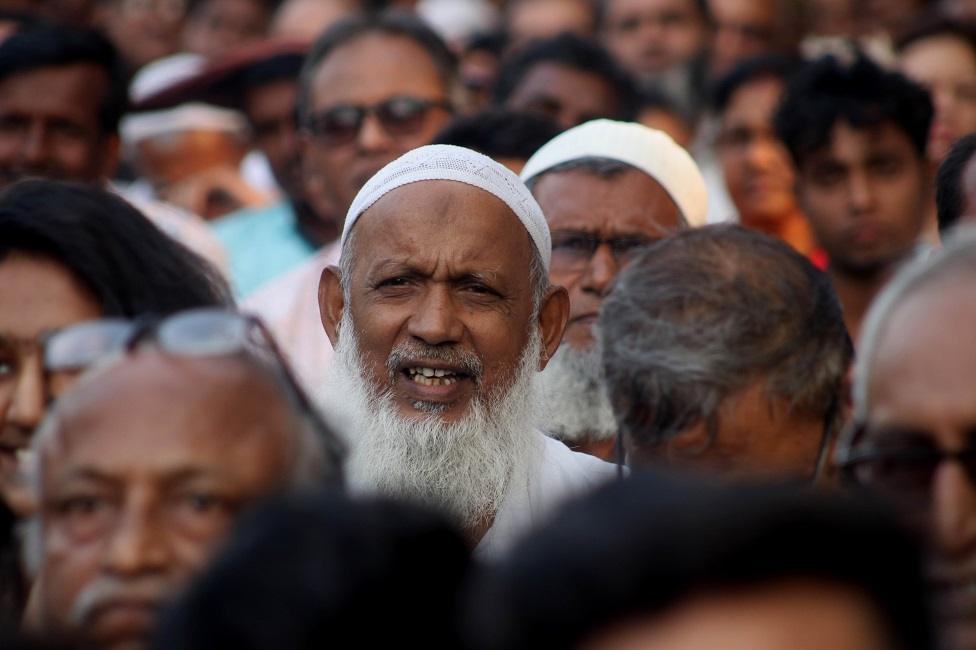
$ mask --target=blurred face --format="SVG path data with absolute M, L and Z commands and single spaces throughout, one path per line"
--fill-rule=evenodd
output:
M 663 131 L 668 135 L 678 144 L 687 149 L 692 145 L 693 134 L 686 122 L 673 112 L 656 107 L 649 107 L 640 111 L 635 121 L 649 128 Z
M 244 110 L 251 125 L 255 143 L 268 160 L 275 178 L 288 197 L 295 199 L 302 197 L 300 145 L 295 117 L 295 112 L 299 83 L 294 79 L 280 79 L 250 89 L 245 96 Z
M 571 310 L 564 341 L 577 348 L 589 348 L 593 343 L 593 327 L 603 300 L 610 291 L 616 277 L 639 248 L 682 228 L 682 220 L 676 204 L 658 183 L 639 170 L 629 170 L 605 178 L 583 169 L 544 174 L 532 190 L 548 220 L 553 242 L 553 255 L 550 276 L 551 283 L 565 287 L 569 290 Z
M 712 75 L 720 75 L 728 71 L 737 63 L 749 58 L 769 52 L 773 48 L 777 35 L 777 13 L 776 0 L 709 0 L 708 4 L 715 26 L 715 30 L 712 42 Z
M 783 82 L 778 78 L 764 77 L 743 85 L 732 96 L 721 118 L 721 129 L 718 141 L 719 159 L 726 184 L 743 224 L 765 230 L 786 218 L 794 216 L 798 211 L 794 189 L 795 177 L 791 160 L 785 148 L 775 135 L 772 123 L 783 89 Z
M 133 71 L 155 60 L 174 54 L 180 49 L 181 35 L 186 8 L 186 0 L 116 0 L 105 4 L 100 9 L 97 20 L 118 49 Z
M 448 92 L 431 58 L 423 48 L 408 38 L 381 34 L 368 34 L 337 48 L 319 67 L 312 80 L 310 114 L 322 116 L 339 109 L 375 108 L 397 98 L 409 100 L 416 108 L 396 108 L 388 120 L 375 110 L 366 116 L 356 129 L 354 124 L 339 137 L 332 137 L 320 131 L 306 133 L 303 146 L 306 159 L 306 186 L 311 199 L 321 194 L 329 208 L 343 215 L 359 190 L 378 170 L 407 151 L 428 143 L 450 118 L 450 111 L 445 107 Z
M 100 105 L 108 86 L 108 80 L 103 70 L 95 65 L 82 63 L 40 68 L 10 76 L 0 82 L 0 188 L 24 177 L 37 177 L 84 182 L 98 182 L 108 177 L 114 169 L 118 144 L 115 136 L 104 133 L 99 122 Z
M 343 308 L 348 310 L 358 338 L 363 370 L 374 394 L 392 393 L 400 417 L 417 420 L 433 412 L 448 423 L 462 419 L 479 396 L 501 395 L 511 385 L 523 351 L 529 343 L 530 325 L 538 318 L 546 351 L 551 355 L 557 346 L 565 324 L 565 294 L 557 294 L 555 311 L 546 300 L 538 317 L 534 315 L 530 270 L 532 244 L 526 231 L 505 204 L 487 192 L 457 182 L 433 181 L 409 184 L 384 196 L 362 216 L 355 226 L 355 263 L 348 281 L 349 301 L 347 305 L 334 275 L 323 280 L 325 327 L 334 344 Z
M 976 348 L 970 335 L 976 319 L 976 307 L 969 298 L 971 282 L 956 278 L 915 293 L 893 313 L 873 358 L 867 396 L 866 427 L 855 445 L 858 449 L 880 452 L 899 460 L 866 464 L 861 476 L 867 484 L 894 498 L 914 522 L 929 531 L 932 544 L 931 580 L 937 597 L 935 613 L 960 638 L 954 647 L 971 647 L 976 638 L 976 480 L 961 462 L 947 459 L 934 463 L 927 460 L 937 453 L 956 453 L 972 448 L 976 417 Z
M 720 647 L 729 650 L 811 650 L 828 647 L 840 650 L 888 650 L 892 645 L 872 603 L 854 589 L 825 583 L 796 581 L 739 591 L 698 596 L 681 603 L 660 616 L 623 623 L 599 634 L 590 641 L 580 644 L 579 650 L 695 650 Z
M 592 7 L 588 3 L 578 0 L 525 0 L 514 3 L 508 17 L 508 30 L 515 42 L 520 43 L 538 39 L 544 39 L 566 32 L 587 36 L 592 34 L 594 27 L 594 16 Z
M 536 65 L 527 73 L 506 102 L 507 107 L 516 110 L 537 113 L 553 120 L 565 129 L 601 117 L 618 117 L 622 109 L 620 99 L 613 85 L 595 74 L 552 62 L 543 62 Z
M 872 128 L 856 129 L 840 121 L 834 126 L 829 144 L 809 156 L 798 173 L 798 193 L 803 210 L 819 243 L 827 252 L 832 269 L 846 274 L 872 276 L 885 271 L 902 259 L 916 244 L 923 218 L 923 205 L 928 196 L 925 165 L 907 135 L 890 121 Z
M 935 113 L 930 132 L 927 153 L 929 160 L 938 165 L 942 161 L 954 142 L 960 137 L 976 130 L 976 51 L 964 41 L 954 36 L 946 35 L 921 40 L 907 47 L 901 55 L 901 67 L 904 74 L 924 87 L 930 92 L 935 109 Z
M 271 17 L 266 3 L 261 0 L 206 0 L 196 8 L 187 19 L 183 34 L 184 50 L 211 58 L 228 54 L 245 45 L 260 40 L 265 34 Z
M 61 429 L 40 449 L 41 475 L 39 524 L 41 528 L 41 567 L 37 585 L 42 629 L 78 632 L 105 648 L 148 648 L 148 637 L 159 608 L 203 567 L 241 509 L 281 484 L 288 463 L 287 430 L 295 425 L 281 397 L 269 383 L 238 362 L 182 359 L 147 349 L 66 397 Z
M 704 18 L 696 4 L 696 0 L 608 0 L 605 4 L 603 35 L 605 44 L 632 73 L 642 78 L 653 77 L 678 65 L 685 63 L 699 53 L 706 43 L 708 31 Z
M 16 455 L 28 445 L 35 429 L 40 423 L 47 408 L 49 395 L 46 387 L 39 340 L 42 334 L 77 323 L 101 317 L 101 309 L 95 298 L 64 266 L 47 257 L 29 256 L 13 253 L 0 262 L 0 490 L 6 498 L 19 479 Z
M 280 5 L 273 18 L 270 30 L 274 38 L 291 39 L 310 43 L 330 26 L 355 10 L 355 0 L 287 0 Z

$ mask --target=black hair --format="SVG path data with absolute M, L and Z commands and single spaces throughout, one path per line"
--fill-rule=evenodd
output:
M 782 81 L 786 84 L 798 67 L 799 63 L 796 59 L 781 55 L 764 55 L 743 61 L 735 66 L 715 83 L 710 93 L 712 109 L 717 113 L 724 113 L 733 96 L 741 87 L 758 80 L 768 78 L 774 78 Z
M 266 650 L 311 648 L 458 647 L 459 593 L 469 568 L 469 550 L 462 537 L 439 516 L 418 507 L 377 499 L 354 500 L 339 494 L 320 493 L 279 499 L 245 516 L 214 564 L 201 576 L 160 623 L 155 647 L 168 650 Z
M 966 44 L 976 58 L 976 27 L 972 23 L 964 22 L 940 15 L 931 15 L 919 22 L 903 33 L 896 39 L 895 48 L 898 53 L 903 53 L 905 49 L 918 42 L 926 39 L 948 36 L 957 38 Z
M 464 48 L 464 52 L 468 53 L 476 51 L 486 51 L 498 57 L 503 55 L 509 44 L 509 37 L 507 33 L 503 31 L 493 31 L 489 32 L 478 32 L 469 39 Z
M 569 33 L 565 33 L 551 38 L 533 42 L 518 50 L 502 63 L 493 93 L 493 102 L 497 105 L 503 105 L 515 92 L 532 68 L 541 63 L 556 63 L 601 77 L 616 90 L 621 108 L 619 118 L 628 119 L 632 117 L 638 102 L 635 82 L 606 49 L 594 41 Z
M 966 168 L 976 153 L 976 133 L 971 133 L 961 138 L 955 142 L 939 167 L 936 178 L 936 200 L 938 225 L 940 233 L 946 233 L 962 218 L 966 202 L 963 186 L 963 178 Z
M 47 23 L 40 23 L 26 27 L 0 42 L 0 81 L 12 76 L 51 66 L 66 66 L 76 64 L 92 64 L 102 69 L 106 74 L 108 85 L 101 102 L 98 118 L 100 127 L 105 135 L 117 133 L 119 122 L 128 105 L 128 77 L 122 60 L 109 40 L 97 31 Z
M 239 82 L 241 87 L 245 92 L 279 80 L 297 80 L 304 61 L 304 55 L 296 52 L 273 56 L 246 67 L 240 74 Z
M 447 92 L 451 91 L 456 79 L 457 60 L 447 44 L 426 24 L 413 14 L 397 9 L 391 9 L 376 13 L 368 13 L 343 19 L 329 28 L 317 39 L 307 56 L 300 75 L 300 86 L 298 100 L 298 115 L 302 124 L 308 119 L 311 108 L 312 82 L 317 70 L 328 56 L 341 46 L 373 33 L 404 37 L 413 41 L 427 52 L 438 71 Z
M 69 269 L 82 285 L 88 288 L 99 303 L 104 316 L 133 317 L 145 315 L 161 316 L 192 308 L 228 306 L 232 304 L 226 283 L 209 264 L 156 228 L 142 213 L 118 196 L 94 186 L 45 180 L 24 180 L 10 186 L 0 194 L 0 263 L 11 254 L 20 253 L 50 257 Z
M 889 636 L 890 647 L 906 650 L 930 649 L 933 632 L 928 615 L 920 549 L 884 508 L 868 500 L 768 487 L 685 485 L 646 475 L 638 475 L 610 485 L 569 506 L 546 527 L 525 540 L 497 568 L 485 574 L 469 608 L 473 646 L 481 648 L 515 650 L 535 648 L 569 649 L 618 623 L 659 615 L 698 595 L 770 587 L 801 578 L 831 586 L 849 587 L 868 598 Z
M 450 123 L 434 137 L 433 144 L 447 144 L 469 148 L 495 159 L 504 158 L 528 159 L 540 148 L 560 133 L 562 129 L 550 119 L 538 115 L 502 109 L 490 109 L 476 114 L 460 117 Z
M 802 66 L 787 84 L 783 98 L 774 119 L 777 135 L 785 144 L 797 166 L 801 168 L 807 157 L 828 144 L 835 124 L 843 121 L 858 129 L 874 127 L 890 121 L 909 138 L 918 156 L 924 158 L 933 108 L 928 92 L 899 73 L 885 70 L 859 52 L 851 64 L 845 64 L 833 56 L 826 56 Z

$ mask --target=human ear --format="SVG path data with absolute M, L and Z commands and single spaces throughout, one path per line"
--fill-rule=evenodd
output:
M 561 286 L 554 286 L 548 292 L 541 306 L 539 313 L 539 325 L 543 346 L 543 357 L 539 362 L 539 371 L 543 370 L 557 350 L 560 344 L 568 322 L 570 310 L 570 302 L 567 290 Z
M 341 321 L 344 308 L 344 296 L 340 278 L 340 270 L 335 266 L 328 266 L 321 274 L 318 292 L 318 298 L 321 322 L 330 341 L 334 348 L 338 343 L 339 333 L 339 325 Z

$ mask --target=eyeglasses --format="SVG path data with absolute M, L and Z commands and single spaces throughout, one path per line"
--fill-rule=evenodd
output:
M 599 237 L 591 233 L 581 232 L 557 231 L 552 234 L 552 266 L 558 269 L 566 271 L 575 271 L 584 269 L 602 245 L 608 245 L 616 261 L 620 264 L 628 264 L 642 248 L 657 240 L 649 237 L 637 235 L 606 238 Z
M 356 138 L 366 117 L 371 115 L 375 116 L 384 130 L 393 137 L 401 137 L 417 134 L 423 127 L 430 111 L 436 108 L 450 110 L 449 104 L 443 100 L 422 99 L 408 96 L 398 96 L 373 106 L 353 105 L 341 105 L 330 108 L 310 117 L 305 126 L 308 131 L 322 140 L 323 144 L 334 146 L 350 143 Z

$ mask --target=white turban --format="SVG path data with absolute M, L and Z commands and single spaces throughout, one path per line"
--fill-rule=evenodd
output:
M 545 269 L 549 270 L 551 254 L 551 241 L 548 225 L 539 205 L 519 177 L 499 163 L 484 155 L 465 148 L 449 145 L 429 145 L 412 150 L 384 167 L 369 180 L 356 196 L 347 214 L 340 244 L 344 245 L 356 221 L 370 207 L 389 192 L 412 183 L 437 180 L 455 181 L 476 187 L 495 196 L 509 207 L 525 228 L 539 253 Z
M 559 165 L 586 158 L 605 158 L 628 164 L 645 173 L 662 186 L 675 203 L 685 220 L 694 227 L 707 224 L 707 191 L 704 179 L 697 165 L 688 153 L 663 132 L 637 124 L 601 119 L 588 122 L 568 130 L 553 139 L 542 147 L 528 160 L 521 174 L 522 180 L 526 182 Z

